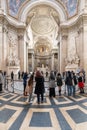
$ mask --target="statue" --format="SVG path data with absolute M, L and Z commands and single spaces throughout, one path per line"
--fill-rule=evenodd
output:
M 68 70 L 74 70 L 74 71 L 78 68 L 80 60 L 78 56 L 76 51 L 77 49 L 76 48 L 75 37 L 72 37 L 68 40 L 70 40 L 68 47 L 68 57 L 65 59 L 66 65 L 65 69 Z
M 8 56 L 7 61 L 7 65 L 10 66 L 19 66 L 20 65 L 20 61 L 18 60 L 17 56 L 14 56 L 13 53 L 12 54 Z

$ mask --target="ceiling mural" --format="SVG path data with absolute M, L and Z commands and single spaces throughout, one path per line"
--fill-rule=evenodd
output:
M 9 14 L 13 16 L 14 17 L 16 17 L 20 7 L 23 3 L 24 2 L 26 1 L 24 0 L 8 0 L 8 4 Z
M 10 15 L 14 17 L 16 17 L 18 13 L 19 9 L 21 6 L 26 0 L 8 0 L 8 10 Z M 65 6 L 67 9 L 68 16 L 69 18 L 75 15 L 76 15 L 77 12 L 77 8 L 78 0 L 61 0 L 65 5 Z M 58 3 L 58 0 L 57 1 Z
M 78 0 L 62 0 L 65 5 L 67 9 L 68 16 L 69 18 L 77 14 L 77 10 Z

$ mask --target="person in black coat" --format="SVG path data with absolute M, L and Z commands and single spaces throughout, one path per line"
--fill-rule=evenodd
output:
M 77 83 L 77 78 L 74 72 L 73 71 L 72 76 L 73 85 L 72 88 L 73 92 L 73 96 L 75 96 L 76 87 Z
M 63 83 L 62 80 L 61 74 L 59 73 L 58 72 L 57 77 L 56 79 L 59 92 L 59 96 L 61 96 L 61 87 Z
M 14 74 L 12 70 L 11 75 L 11 81 L 15 80 L 14 79 Z
M 65 83 L 67 86 L 68 96 L 71 96 L 72 94 L 72 87 L 73 85 L 71 73 L 70 71 L 67 72 L 67 76 L 65 82 Z
M 26 84 L 27 86 L 27 81 L 28 75 L 26 71 L 23 76 L 23 80 L 24 92 L 24 96 L 28 95 L 27 94 L 26 92 L 25 94 Z
M 43 103 L 43 99 L 45 90 L 44 85 L 44 78 L 41 73 L 42 72 L 38 71 L 36 72 L 35 81 L 36 83 L 35 88 L 35 92 L 33 93 L 37 94 L 37 101 L 39 105 L 40 103 L 40 94 L 41 96 L 41 103 Z

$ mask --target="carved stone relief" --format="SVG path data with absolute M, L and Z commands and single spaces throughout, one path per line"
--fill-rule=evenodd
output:
M 80 60 L 79 56 L 77 54 L 77 50 L 76 52 L 77 48 L 76 49 L 77 46 L 76 45 L 75 36 L 71 36 L 69 40 L 68 49 L 68 55 L 66 59 L 65 60 L 67 70 L 74 70 L 75 71 L 78 67 Z
M 9 53 L 7 59 L 7 65 L 10 66 L 19 66 L 20 62 L 17 55 L 17 37 L 15 36 L 10 32 L 8 32 L 8 36 L 9 48 Z

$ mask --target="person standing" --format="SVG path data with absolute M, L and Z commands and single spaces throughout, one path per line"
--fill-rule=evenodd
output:
M 61 95 L 61 87 L 63 83 L 62 80 L 61 74 L 59 73 L 58 72 L 57 77 L 56 79 L 58 88 L 59 94 L 60 97 Z
M 76 88 L 77 82 L 77 78 L 74 72 L 73 71 L 72 76 L 73 85 L 72 88 L 73 92 L 73 96 L 75 96 Z
M 55 86 L 56 88 L 55 80 L 55 76 L 53 71 L 50 72 L 49 83 L 49 97 L 52 98 L 50 97 L 55 97 Z
M 32 103 L 29 101 L 31 101 L 33 89 L 33 81 L 34 75 L 32 73 L 28 81 L 27 86 L 29 88 L 27 92 L 29 93 L 29 95 L 27 101 L 27 102 Z M 25 89 L 25 91 L 26 91 L 26 90 Z
M 12 70 L 11 75 L 11 81 L 15 80 L 14 79 L 14 74 Z
M 38 71 L 36 72 L 35 81 L 36 83 L 35 88 L 35 92 L 33 93 L 37 94 L 37 103 L 40 104 L 40 95 L 41 97 L 41 103 L 43 103 L 44 94 L 45 90 L 44 85 L 44 78 L 40 71 Z
M 20 81 L 20 75 L 21 77 L 20 71 L 18 71 L 18 78 Z
M 27 83 L 27 81 L 28 75 L 26 71 L 23 76 L 23 80 L 24 92 L 24 96 L 28 95 L 25 93 L 25 91 Z
M 84 93 L 84 80 L 83 73 L 81 72 L 79 73 L 78 82 L 78 86 L 80 90 L 80 93 Z
M 2 91 L 3 79 L 2 71 L 0 69 L 0 93 Z
M 67 73 L 67 75 L 65 83 L 67 86 L 68 96 L 71 96 L 72 94 L 72 89 L 73 83 L 71 73 L 69 70 Z

